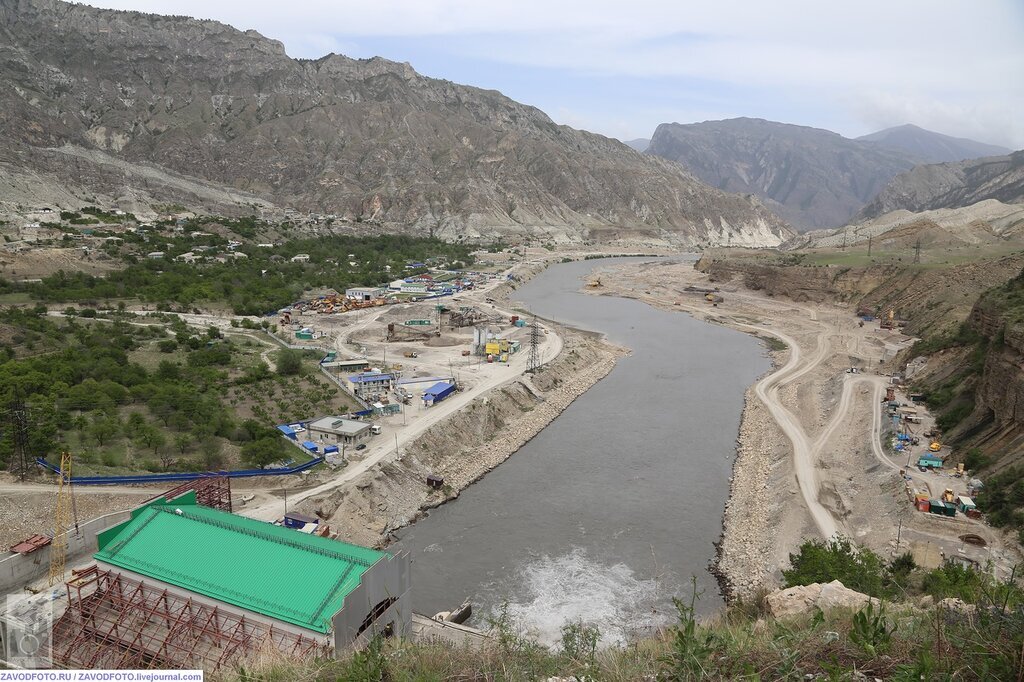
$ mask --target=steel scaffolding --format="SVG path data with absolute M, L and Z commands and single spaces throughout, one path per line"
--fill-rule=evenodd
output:
M 253 655 L 271 649 L 289 658 L 307 660 L 329 655 L 330 649 L 326 642 L 289 631 L 250 617 L 236 614 L 176 592 L 94 566 L 73 573 L 72 579 L 67 582 L 68 608 L 54 625 L 52 647 L 54 664 L 69 669 L 154 669 L 160 668 L 203 669 L 208 672 L 234 667 Z
M 151 499 L 163 498 L 171 502 L 175 498 L 194 490 L 196 494 L 196 500 L 198 504 L 228 512 L 232 512 L 230 478 L 226 476 L 214 475 L 207 475 L 184 483 Z

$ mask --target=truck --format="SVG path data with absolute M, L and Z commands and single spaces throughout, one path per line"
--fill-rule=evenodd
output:
M 379 425 L 376 424 L 372 425 L 370 430 L 372 435 L 380 435 L 382 432 L 382 427 Z

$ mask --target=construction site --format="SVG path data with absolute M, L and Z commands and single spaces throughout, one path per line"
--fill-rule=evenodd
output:
M 317 329 L 316 342 L 328 344 L 322 367 L 368 405 L 402 407 L 375 411 L 369 446 L 351 447 L 343 460 L 314 474 L 321 484 L 282 499 L 249 486 L 232 495 L 230 477 L 201 476 L 163 493 L 144 487 L 116 486 L 108 492 L 121 497 L 128 509 L 87 518 L 78 513 L 106 495 L 75 495 L 74 458 L 65 452 L 55 477 L 51 495 L 52 520 L 35 519 L 49 527 L 14 544 L 0 563 L 0 588 L 10 596 L 0 615 L 3 660 L 22 667 L 95 668 L 230 668 L 269 648 L 296 660 L 351 650 L 375 635 L 446 637 L 455 642 L 473 641 L 480 634 L 455 622 L 468 615 L 468 607 L 439 620 L 413 615 L 409 595 L 411 583 L 409 557 L 338 541 L 338 532 L 316 515 L 297 511 L 304 496 L 338 487 L 400 454 L 397 448 L 452 415 L 467 402 L 558 355 L 562 340 L 544 328 L 484 300 L 483 293 L 473 299 L 382 304 L 355 300 L 330 313 L 317 305 L 280 314 L 282 326 Z M 329 418 L 308 426 L 322 439 L 346 418 Z M 15 462 L 36 469 L 26 450 Z M 443 478 L 428 476 L 427 489 L 441 487 Z M 254 557 L 241 570 L 237 557 Z
M 899 311 L 893 306 L 857 310 L 840 305 L 774 298 L 744 287 L 743 281 L 713 280 L 685 261 L 631 265 L 599 272 L 600 286 L 585 287 L 592 294 L 628 296 L 658 307 L 686 312 L 700 319 L 717 322 L 765 339 L 777 368 L 747 391 L 730 499 L 725 512 L 723 541 L 718 564 L 725 593 L 743 598 L 774 582 L 803 538 L 844 535 L 886 557 L 909 551 L 919 567 L 935 568 L 950 560 L 975 567 L 991 566 L 996 577 L 1006 580 L 1021 557 L 1014 540 L 984 522 L 972 496 L 983 484 L 961 465 L 947 464 L 951 453 L 928 411 L 908 388 L 908 378 L 896 372 L 895 358 L 915 340 L 904 333 Z M 745 502 L 756 497 L 764 502 L 754 508 Z M 660 285 L 671 280 L 671 289 Z

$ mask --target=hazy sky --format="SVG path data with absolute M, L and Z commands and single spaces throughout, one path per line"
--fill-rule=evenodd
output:
M 422 74 L 500 91 L 513 98 L 539 107 L 558 122 L 624 139 L 650 136 L 657 124 L 748 116 L 827 128 L 851 137 L 909 122 L 936 131 L 1024 149 L 1024 0 L 771 0 L 579 1 L 573 0 L 293 0 L 93 0 L 87 4 L 215 19 L 283 41 L 292 57 L 315 58 L 332 51 L 355 57 L 378 56 L 411 63 Z

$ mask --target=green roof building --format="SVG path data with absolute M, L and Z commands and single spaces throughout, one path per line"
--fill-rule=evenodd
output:
M 98 552 L 93 556 L 101 568 L 119 571 L 136 579 L 187 594 L 190 598 L 205 600 L 333 645 L 339 651 L 376 633 L 403 635 L 411 620 L 409 562 L 406 553 L 390 554 L 250 519 L 197 504 L 188 496 L 170 501 L 159 499 L 134 511 L 131 519 L 98 535 Z

